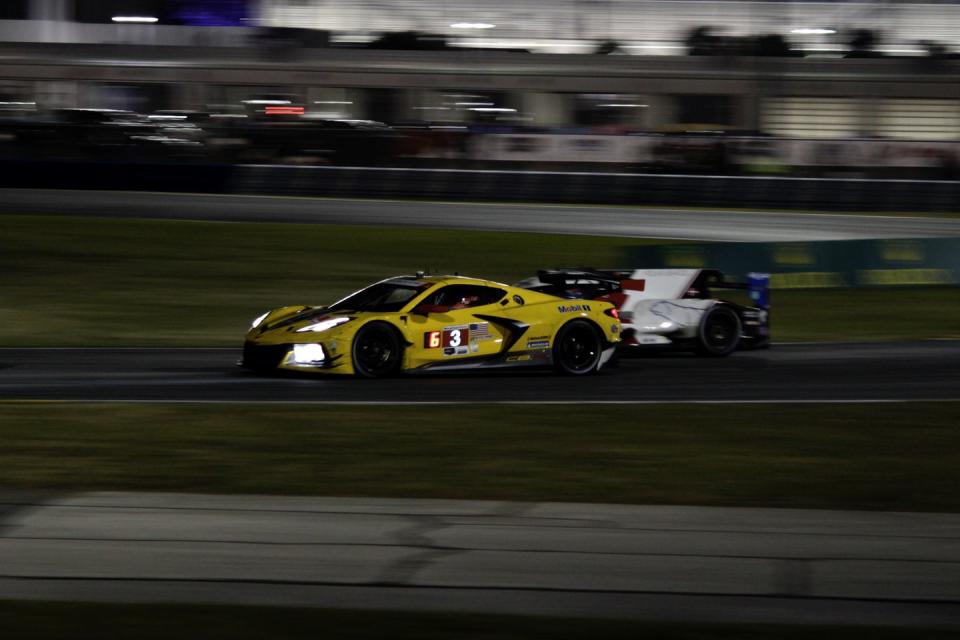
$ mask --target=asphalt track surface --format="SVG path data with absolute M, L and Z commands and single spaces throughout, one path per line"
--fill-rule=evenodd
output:
M 326 375 L 259 375 L 237 368 L 240 348 L 0 349 L 0 400 L 149 401 L 196 402 L 307 402 L 369 404 L 420 403 L 569 403 L 767 401 L 843 401 L 954 400 L 960 398 L 960 341 L 932 341 L 911 343 L 774 345 L 771 349 L 736 353 L 724 359 L 702 358 L 680 352 L 622 358 L 620 365 L 595 376 L 567 377 L 545 370 L 504 370 L 473 373 L 410 375 L 392 379 L 368 380 Z
M 467 203 L 193 194 L 14 189 L 1 189 L 0 208 L 4 214 L 90 216 L 221 221 L 350 224 L 528 232 L 717 241 L 748 242 L 802 240 L 808 241 L 921 237 L 960 237 L 960 218 L 879 216 L 752 211 L 748 212 L 604 206 Z
M 959 626 L 960 617 L 960 515 L 503 502 L 99 493 L 31 499 L 0 498 L 0 598 L 251 604 L 450 611 L 726 622 Z

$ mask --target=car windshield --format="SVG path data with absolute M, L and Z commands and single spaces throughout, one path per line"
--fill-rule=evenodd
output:
M 414 280 L 392 280 L 375 284 L 350 295 L 329 307 L 329 311 L 367 311 L 390 312 L 399 311 L 410 301 L 420 293 L 430 287 L 432 283 Z

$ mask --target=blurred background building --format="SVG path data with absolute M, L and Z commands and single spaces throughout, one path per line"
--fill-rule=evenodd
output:
M 405 155 L 464 156 L 502 161 L 539 160 L 635 162 L 638 142 L 581 143 L 560 154 L 556 147 L 515 134 L 743 136 L 806 140 L 885 140 L 951 144 L 960 136 L 960 2 L 836 2 L 699 0 L 372 0 L 7 0 L 0 4 L 0 102 L 9 115 L 73 108 L 122 109 L 202 126 L 199 115 L 289 123 L 293 118 L 342 123 L 354 129 L 369 121 L 397 128 L 430 128 L 432 141 L 411 141 Z M 784 164 L 817 164 L 816 155 L 832 155 L 823 163 L 844 164 L 851 153 L 861 163 L 907 154 L 951 166 L 957 159 L 939 147 L 904 148 L 858 147 L 847 149 L 818 146 L 776 150 Z M 473 134 L 514 135 L 508 140 L 448 140 L 436 148 L 442 132 L 468 129 Z M 727 151 L 703 144 L 698 152 L 707 165 L 723 166 Z M 738 155 L 772 155 L 763 145 L 755 143 Z M 662 158 L 670 156 L 670 145 L 646 141 Z
M 928 49 L 921 41 L 933 41 L 954 47 L 960 44 L 960 5 L 953 1 L 831 1 L 827 2 L 716 0 L 496 0 L 232 0 L 6 0 L 0 4 L 0 37 L 7 41 L 96 43 L 117 42 L 174 45 L 206 44 L 217 46 L 241 45 L 249 28 L 264 27 L 328 30 L 334 42 L 368 43 L 384 32 L 415 31 L 443 36 L 454 46 L 515 49 L 520 48 L 546 53 L 593 53 L 596 42 L 616 41 L 625 52 L 641 54 L 677 54 L 685 51 L 684 41 L 692 30 L 707 24 L 728 37 L 768 33 L 785 35 L 802 51 L 821 54 L 845 53 L 848 31 L 861 28 L 883 34 L 877 50 L 888 54 L 923 55 Z M 117 17 L 155 18 L 155 21 L 116 21 Z M 196 29 L 209 26 L 221 27 L 216 33 Z

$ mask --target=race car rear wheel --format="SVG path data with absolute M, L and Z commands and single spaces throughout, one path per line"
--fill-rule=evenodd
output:
M 589 322 L 582 320 L 573 320 L 562 327 L 554 340 L 553 355 L 554 366 L 559 371 L 566 374 L 577 375 L 593 373 L 598 370 L 603 350 L 603 342 L 600 334 L 596 327 Z
M 384 322 L 373 322 L 361 328 L 357 333 L 353 341 L 352 352 L 352 358 L 354 369 L 357 375 L 370 378 L 389 376 L 399 372 L 402 359 L 402 346 L 400 337 L 394 328 Z
M 741 338 L 742 326 L 738 314 L 728 306 L 718 305 L 710 308 L 701 319 L 698 336 L 698 352 L 702 355 L 718 357 L 725 356 L 737 349 Z

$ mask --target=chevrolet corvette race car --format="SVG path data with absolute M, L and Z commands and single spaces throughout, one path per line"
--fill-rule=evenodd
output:
M 410 372 L 540 365 L 551 365 L 564 374 L 586 374 L 598 371 L 611 357 L 620 338 L 621 327 L 614 304 L 602 301 L 571 301 L 552 295 L 484 280 L 455 276 L 426 276 L 421 274 L 383 279 L 329 306 L 290 306 L 272 310 L 255 319 L 246 336 L 241 366 L 258 371 L 285 370 L 347 374 L 374 377 Z
M 616 303 L 623 326 L 621 343 L 625 347 L 666 347 L 694 351 L 702 355 L 725 356 L 738 349 L 762 348 L 769 346 L 769 274 L 749 274 L 748 283 L 726 282 L 721 271 L 702 269 L 629 269 L 623 270 L 555 269 L 539 271 L 537 276 L 520 282 L 516 286 L 571 299 L 589 299 Z M 746 290 L 752 303 L 748 305 L 713 297 L 716 290 Z

